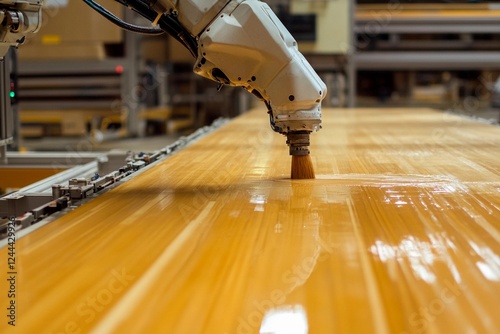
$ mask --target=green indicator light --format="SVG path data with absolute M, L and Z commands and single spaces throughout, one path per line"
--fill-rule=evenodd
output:
M 15 98 L 16 95 L 14 91 L 11 91 L 9 95 L 10 95 L 10 98 Z

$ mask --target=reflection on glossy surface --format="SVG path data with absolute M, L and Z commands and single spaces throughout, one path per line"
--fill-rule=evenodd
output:
M 307 315 L 304 309 L 299 304 L 294 306 L 283 306 L 277 309 L 271 309 L 264 315 L 259 334 L 307 334 L 308 330 Z
M 37 333 L 258 333 L 271 312 L 299 304 L 306 316 L 309 333 L 496 333 L 500 328 L 497 306 L 500 299 L 500 128 L 426 110 L 357 110 L 324 110 L 324 129 L 311 137 L 317 180 L 289 180 L 290 161 L 284 139 L 268 130 L 263 109 L 243 116 L 124 184 L 17 241 L 18 279 L 18 325 L 6 332 Z M 1 279 L 0 294 L 8 290 L 6 279 Z M 7 259 L 7 248 L 0 249 L 0 259 Z M 7 323 L 0 322 L 2 334 Z

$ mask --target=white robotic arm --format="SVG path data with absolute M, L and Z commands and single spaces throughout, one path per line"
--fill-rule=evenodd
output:
M 243 87 L 263 100 L 268 107 L 272 129 L 287 136 L 291 155 L 309 155 L 309 134 L 321 128 L 321 102 L 326 94 L 326 86 L 299 51 L 295 40 L 266 3 L 256 0 L 155 0 L 149 1 L 152 8 L 160 15 L 174 12 L 182 26 L 193 36 L 197 37 L 198 51 L 194 72 L 222 84 Z
M 130 25 L 119 25 L 127 29 L 144 33 L 157 33 L 164 30 L 186 45 L 197 59 L 194 68 L 195 73 L 218 82 L 222 85 L 241 86 L 263 100 L 268 108 L 272 129 L 287 136 L 291 155 L 309 155 L 309 134 L 321 128 L 321 102 L 326 94 L 326 86 L 298 50 L 297 43 L 266 3 L 256 0 L 116 0 L 159 24 L 160 28 L 140 28 Z M 4 56 L 10 46 L 14 46 L 23 41 L 26 35 L 37 32 L 41 24 L 41 6 L 45 0 L 0 0 L 0 58 Z M 93 1 L 83 0 L 116 24 L 123 23 Z

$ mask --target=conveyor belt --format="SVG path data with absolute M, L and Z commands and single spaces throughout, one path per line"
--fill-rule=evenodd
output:
M 16 241 L 16 299 L 7 299 L 7 279 L 0 279 L 0 292 L 4 314 L 10 300 L 16 301 L 16 328 L 7 333 L 194 333 L 258 333 L 264 318 L 266 332 L 272 332 L 272 326 L 294 326 L 283 333 L 303 333 L 306 327 L 310 333 L 494 333 L 500 330 L 500 134 L 499 127 L 425 109 L 398 110 L 324 110 L 324 129 L 311 137 L 317 180 L 290 181 L 290 160 L 284 138 L 270 131 L 265 110 L 256 110 L 235 120 L 144 173 L 66 215 Z M 7 247 L 0 250 L 2 272 L 7 273 Z M 2 315 L 0 331 L 4 334 L 9 319 Z

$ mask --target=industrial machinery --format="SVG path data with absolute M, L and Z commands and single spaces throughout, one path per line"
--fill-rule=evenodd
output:
M 10 85 L 10 67 L 9 58 L 6 56 L 11 46 L 16 46 L 24 41 L 27 35 L 37 32 L 41 24 L 41 20 L 42 14 L 41 10 L 43 1 L 39 0 L 26 0 L 20 1 L 0 0 L 0 164 L 6 160 L 6 146 L 12 142 L 13 128 L 13 119 L 11 109 L 11 102 L 9 97 Z
M 156 28 L 137 27 L 121 21 L 111 13 L 91 0 L 83 0 L 114 23 L 126 29 L 138 32 L 155 34 L 162 30 L 173 36 L 189 49 L 195 58 L 194 72 L 219 83 L 219 90 L 223 85 L 240 86 L 258 97 L 266 104 L 270 118 L 271 127 L 274 131 L 286 135 L 291 155 L 309 155 L 309 134 L 321 128 L 321 102 L 326 95 L 326 86 L 300 52 L 296 41 L 266 3 L 256 0 L 175 0 L 117 0 L 151 21 Z
M 267 105 L 272 130 L 287 136 L 291 155 L 309 155 L 309 134 L 321 128 L 321 102 L 326 95 L 326 86 L 299 51 L 295 40 L 266 3 L 256 0 L 207 1 L 177 0 L 117 0 L 153 22 L 154 27 L 139 27 L 123 22 L 107 10 L 91 0 L 83 0 L 107 18 L 125 29 L 147 34 L 157 34 L 164 31 L 173 36 L 189 49 L 196 58 L 194 72 L 219 83 L 221 89 L 223 85 L 241 86 L 261 99 Z M 0 20 L 2 24 L 0 32 L 0 57 L 4 56 L 10 46 L 16 46 L 25 39 L 26 35 L 37 31 L 41 23 L 41 8 L 43 1 L 14 1 L 2 0 L 0 4 Z M 4 128 L 7 123 L 6 116 L 7 112 L 2 111 L 2 122 Z M 2 141 L 8 136 L 2 131 Z M 4 68 L 2 78 L 6 77 Z
M 144 34 L 159 34 L 168 33 L 184 45 L 195 58 L 194 72 L 219 83 L 219 90 L 225 85 L 242 87 L 262 100 L 267 107 L 272 129 L 286 136 L 291 156 L 309 155 L 310 134 L 321 129 L 321 102 L 327 94 L 325 85 L 298 49 L 298 44 L 266 3 L 255 0 L 196 0 L 159 1 L 153 0 L 116 0 L 152 22 L 153 27 L 144 27 L 124 22 L 113 14 L 92 0 L 82 0 L 106 18 L 124 29 Z M 37 194 L 25 193 L 34 191 L 30 188 L 0 199 L 0 217 L 14 216 L 19 218 L 17 223 L 25 227 L 51 214 L 103 190 L 107 186 L 116 184 L 144 166 L 151 164 L 173 151 L 170 146 L 161 151 L 146 155 L 132 156 L 114 165 L 114 170 L 100 168 L 97 172 L 85 170 L 80 178 L 73 176 L 63 184 L 57 178 L 57 184 L 46 185 L 43 191 L 36 188 Z M 41 23 L 41 7 L 44 1 L 10 1 L 0 0 L 0 17 L 2 21 L 0 45 L 1 57 L 12 46 L 16 46 L 24 41 L 26 35 L 36 32 Z M 2 98 L 2 110 L 0 148 L 11 142 L 9 98 Z M 9 71 L 6 66 L 2 74 L 2 97 L 6 96 L 9 86 Z
M 42 0 L 24 0 L 20 1 L 4 0 L 0 0 L 0 57 L 5 56 L 10 46 L 16 46 L 20 43 L 22 43 L 29 34 L 36 33 L 40 27 L 42 22 L 42 15 L 41 8 L 44 1 Z

